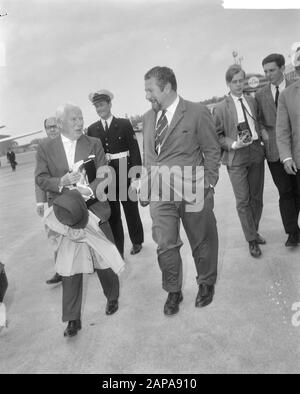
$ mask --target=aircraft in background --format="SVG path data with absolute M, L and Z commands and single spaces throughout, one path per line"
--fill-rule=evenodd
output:
M 15 140 L 23 137 L 27 137 L 28 136 L 37 134 L 43 132 L 43 130 L 38 130 L 40 131 L 36 131 L 28 133 L 18 135 L 14 136 L 6 136 L 3 138 L 2 139 L 0 135 L 0 143 Z M 0 128 L 2 128 L 6 126 L 1 126 Z

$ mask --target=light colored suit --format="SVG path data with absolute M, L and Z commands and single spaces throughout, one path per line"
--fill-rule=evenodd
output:
M 54 139 L 45 139 L 38 147 L 36 158 L 35 181 L 38 186 L 47 193 L 48 205 L 52 206 L 54 200 L 60 193 L 60 178 L 68 172 L 69 168 L 61 137 L 60 135 Z M 63 321 L 67 321 L 80 319 L 81 312 L 82 292 L 82 273 L 68 277 L 63 277 Z M 96 169 L 106 164 L 105 154 L 100 140 L 95 138 L 83 135 L 77 140 L 74 161 L 86 160 L 91 155 L 95 155 L 95 163 Z M 110 269 L 98 269 L 96 270 L 103 289 L 104 293 L 108 300 L 114 300 L 118 299 L 119 293 L 119 283 L 118 276 Z M 101 229 L 112 242 L 113 238 L 110 227 L 107 221 L 110 214 L 108 201 L 104 202 L 97 201 L 88 208 L 101 220 Z M 97 186 L 101 180 L 97 178 L 89 184 L 95 196 Z
M 46 139 L 39 144 L 36 157 L 36 164 L 35 177 L 37 185 L 44 191 L 47 192 L 48 205 L 52 206 L 53 201 L 59 193 L 59 188 L 60 178 L 68 172 L 69 168 L 61 136 L 54 139 Z M 106 161 L 104 151 L 101 143 L 98 139 L 84 135 L 83 135 L 77 140 L 74 161 L 86 160 L 91 155 L 95 155 L 95 165 L 97 170 L 101 166 L 106 166 Z M 103 205 L 96 201 L 93 211 L 100 219 L 101 217 L 101 208 Z M 100 181 L 101 180 L 96 178 L 89 186 L 93 191 L 94 195 L 96 195 L 96 189 Z
M 277 110 L 271 89 L 271 85 L 270 83 L 257 92 L 255 97 L 258 105 L 258 118 L 263 127 L 265 127 L 268 137 L 268 141 L 265 141 L 266 155 L 269 168 L 274 182 L 279 192 L 279 204 L 280 212 L 284 228 L 287 234 L 298 232 L 298 225 L 297 221 L 299 208 L 297 206 L 297 188 L 295 176 L 287 174 L 283 167 L 283 165 L 280 161 L 276 137 L 276 124 Z M 294 81 L 286 81 L 286 87 L 290 86 Z
M 144 137 L 144 164 L 149 172 L 151 167 L 157 165 L 178 166 L 182 167 L 191 165 L 194 169 L 197 166 L 204 166 L 204 187 L 207 188 L 211 185 L 216 185 L 218 178 L 218 174 L 220 154 L 220 150 L 216 143 L 216 137 L 215 128 L 210 114 L 208 109 L 200 104 L 187 101 L 180 98 L 176 111 L 166 133 L 159 156 L 155 151 L 154 146 L 154 133 L 156 122 L 156 113 L 152 110 L 148 111 L 144 116 L 144 127 L 143 131 Z
M 271 162 L 275 162 L 279 160 L 279 155 L 276 138 L 276 114 L 277 110 L 271 89 L 271 84 L 269 83 L 261 89 L 256 93 L 255 98 L 257 102 L 258 112 L 258 119 L 261 124 L 261 127 L 264 127 L 266 129 L 268 136 L 268 142 L 265 143 L 266 152 L 266 156 L 267 160 Z M 287 87 L 293 83 L 289 81 L 286 81 L 286 85 Z
M 300 169 L 300 80 L 299 80 L 288 87 L 279 95 L 276 128 L 277 143 L 280 157 L 281 162 L 282 161 L 289 157 L 294 160 L 298 169 Z
M 259 138 L 250 145 L 246 147 L 238 149 L 232 149 L 233 142 L 237 140 L 237 132 L 238 118 L 236 108 L 232 98 L 230 95 L 215 106 L 213 113 L 216 129 L 220 144 L 223 150 L 222 159 L 222 163 L 227 166 L 228 173 L 231 181 L 236 200 L 236 204 L 237 210 L 245 237 L 248 242 L 256 240 L 259 223 L 261 217 L 263 205 L 264 167 L 264 150 L 261 144 L 261 130 L 255 121 L 255 128 Z M 253 117 L 255 120 L 257 117 L 257 108 L 255 100 L 249 96 L 245 96 Z
M 211 285 L 215 284 L 217 273 L 218 241 L 216 223 L 212 208 L 214 203 L 212 194 L 211 198 L 206 200 L 202 210 L 195 212 L 186 212 L 187 205 L 185 201 L 174 201 L 171 196 L 168 201 L 150 201 L 150 212 L 153 223 L 152 228 L 153 238 L 157 245 L 158 261 L 162 272 L 163 288 L 168 292 L 176 292 L 182 289 L 182 263 L 179 250 L 182 244 L 179 233 L 180 219 L 181 219 L 190 243 L 197 271 L 197 282 Z M 220 150 L 212 118 L 207 108 L 199 104 L 180 99 L 177 107 L 162 143 L 160 154 L 156 153 L 154 144 L 156 123 L 156 114 L 152 109 L 144 115 L 143 123 L 144 143 L 144 165 L 150 174 L 151 166 L 171 168 L 175 166 L 183 167 L 188 166 L 194 170 L 199 166 L 204 168 L 204 180 L 202 176 L 202 194 L 204 186 L 207 190 L 211 184 L 215 186 L 218 180 L 218 173 L 220 157 Z M 196 182 L 196 179 L 191 179 L 187 182 Z

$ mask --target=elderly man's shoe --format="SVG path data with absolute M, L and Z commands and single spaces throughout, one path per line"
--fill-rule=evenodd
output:
M 46 281 L 47 284 L 56 284 L 62 281 L 62 276 L 57 273 L 55 273 L 54 276 Z
M 258 233 L 257 232 L 256 240 L 258 244 L 262 245 L 266 244 L 266 239 L 265 239 Z
M 130 254 L 132 255 L 136 254 L 140 252 L 142 248 L 142 245 L 140 244 L 133 244 L 132 249 L 131 247 Z
M 299 234 L 297 233 L 290 233 L 288 236 L 288 238 L 285 244 L 286 247 L 294 247 L 298 245 L 299 239 Z
M 199 285 L 199 288 L 197 296 L 195 302 L 195 307 L 204 307 L 211 303 L 213 299 L 214 293 L 214 285 L 208 285 L 203 283 Z
M 113 300 L 111 301 L 107 301 L 106 309 L 106 313 L 107 315 L 111 315 L 115 313 L 118 309 L 118 300 Z
M 256 240 L 252 240 L 254 241 L 249 241 L 249 250 L 252 257 L 256 258 L 260 257 L 262 253 L 260 248 Z
M 76 335 L 77 335 L 77 333 L 81 328 L 81 320 L 79 319 L 77 320 L 73 320 L 68 322 L 68 325 L 64 332 L 64 336 L 67 337 L 72 337 Z
M 168 295 L 168 297 L 164 306 L 164 314 L 168 316 L 174 315 L 174 314 L 178 313 L 179 309 L 179 303 L 183 300 L 183 296 L 181 291 L 177 292 L 170 292 Z

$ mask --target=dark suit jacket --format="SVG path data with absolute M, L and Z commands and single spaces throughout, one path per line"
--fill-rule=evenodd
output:
M 152 109 L 144 115 L 143 122 L 144 148 L 144 163 L 149 173 L 151 170 L 151 166 L 168 166 L 166 167 L 179 166 L 182 168 L 190 165 L 193 169 L 197 166 L 204 166 L 204 187 L 207 188 L 211 185 L 216 185 L 218 179 L 218 175 L 220 156 L 220 149 L 213 120 L 209 111 L 205 106 L 185 100 L 180 97 L 179 103 L 177 107 L 170 125 L 167 130 L 159 156 L 155 151 L 154 141 L 155 137 L 156 119 L 156 114 Z
M 88 127 L 87 134 L 89 136 L 98 138 L 101 140 L 105 153 L 109 153 L 114 154 L 126 151 L 129 151 L 128 165 L 128 169 L 134 166 L 141 166 L 141 157 L 139 148 L 133 127 L 128 119 L 118 118 L 113 117 L 112 121 L 109 128 L 109 132 L 107 134 L 105 131 L 100 120 L 94 123 Z M 109 163 L 118 171 L 118 165 L 117 161 Z
M 271 89 L 271 85 L 269 84 L 257 91 L 255 96 L 258 106 L 258 120 L 264 125 L 269 137 L 265 144 L 266 150 L 266 157 L 269 162 L 274 162 L 279 160 L 279 154 L 276 139 L 276 108 Z M 290 85 L 295 81 L 286 81 L 286 86 Z
M 39 203 L 46 203 L 47 201 L 47 192 L 43 190 L 38 186 L 36 182 L 35 183 L 35 192 L 36 202 Z M 49 137 L 47 137 L 43 139 L 39 142 L 39 144 L 43 144 L 43 140 L 44 141 Z
M 229 94 L 222 102 L 217 103 L 213 111 L 213 117 L 215 122 L 216 128 L 217 133 L 220 144 L 223 150 L 222 159 L 222 164 L 231 166 L 235 155 L 239 151 L 238 156 L 244 148 L 237 150 L 231 149 L 233 142 L 237 140 L 237 131 L 238 120 L 236 108 L 233 99 Z M 257 119 L 257 104 L 255 99 L 250 96 L 244 96 L 251 110 L 251 112 L 254 118 Z M 261 129 L 255 121 L 255 127 L 259 138 L 261 138 Z M 253 149 L 258 149 L 263 156 L 264 152 L 260 145 L 255 145 Z
M 11 162 L 15 162 L 15 154 L 12 150 L 11 152 L 7 152 L 7 160 Z
M 288 87 L 280 94 L 278 104 L 277 114 L 276 131 L 277 143 L 281 161 L 289 157 L 293 158 L 296 164 L 298 169 L 300 169 L 300 80 L 299 80 Z
M 61 136 L 54 139 L 45 139 L 38 147 L 36 158 L 35 181 L 38 186 L 47 193 L 48 201 L 48 205 L 51 206 L 54 200 L 59 194 L 59 188 L 60 178 L 69 171 L 67 160 L 62 141 Z M 77 141 L 75 155 L 75 162 L 87 159 L 89 155 L 95 155 L 95 163 L 96 169 L 106 165 L 106 161 L 104 151 L 101 142 L 97 139 L 82 135 Z M 89 208 L 99 217 L 104 220 L 103 214 L 107 215 L 107 204 L 98 201 Z M 96 196 L 96 189 L 101 179 L 97 178 L 89 185 Z

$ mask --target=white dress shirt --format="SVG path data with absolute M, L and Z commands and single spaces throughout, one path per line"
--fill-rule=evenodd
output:
M 247 110 L 253 117 L 253 115 L 249 106 L 243 94 L 240 98 L 236 96 L 232 95 L 231 96 L 234 102 L 236 108 L 238 120 L 239 123 L 245 122 L 244 114 L 242 108 L 241 102 L 238 100 L 241 98 L 246 109 L 246 115 L 250 130 L 252 134 L 252 139 L 257 141 L 258 137 L 255 127 L 254 120 L 248 115 Z
M 77 140 L 71 140 L 63 135 L 61 135 L 63 145 L 66 155 L 69 168 L 69 171 L 77 171 L 75 164 L 75 155 Z M 86 178 L 83 176 L 77 183 L 78 188 L 80 187 L 84 188 L 89 191 L 89 194 L 87 194 L 83 195 L 84 199 L 87 200 L 92 197 L 94 197 L 92 189 L 90 188 L 86 182 Z M 69 189 L 72 189 L 76 186 L 68 186 Z M 59 192 L 61 192 L 62 188 L 62 186 L 59 187 Z
M 279 88 L 279 93 L 281 93 L 286 87 L 286 81 L 284 78 L 283 80 L 279 85 L 275 85 L 271 84 L 271 86 L 270 84 L 272 95 L 275 102 L 276 90 L 276 86 L 280 87 Z
M 177 94 L 176 98 L 172 104 L 166 109 L 166 113 L 165 113 L 167 118 L 168 124 L 169 127 L 172 120 L 177 107 L 179 102 L 179 97 Z M 158 110 L 156 121 L 156 125 L 161 115 L 162 111 L 161 109 L 159 112 Z
M 76 148 L 77 140 L 71 140 L 63 135 L 61 134 L 62 141 L 65 152 L 66 155 L 69 168 L 70 171 L 72 171 L 74 165 L 75 159 L 75 152 Z
M 113 115 L 109 115 L 111 116 L 107 119 L 105 120 L 101 118 L 100 118 L 104 131 L 105 129 L 105 122 L 107 122 L 108 128 L 109 128 L 113 118 Z

